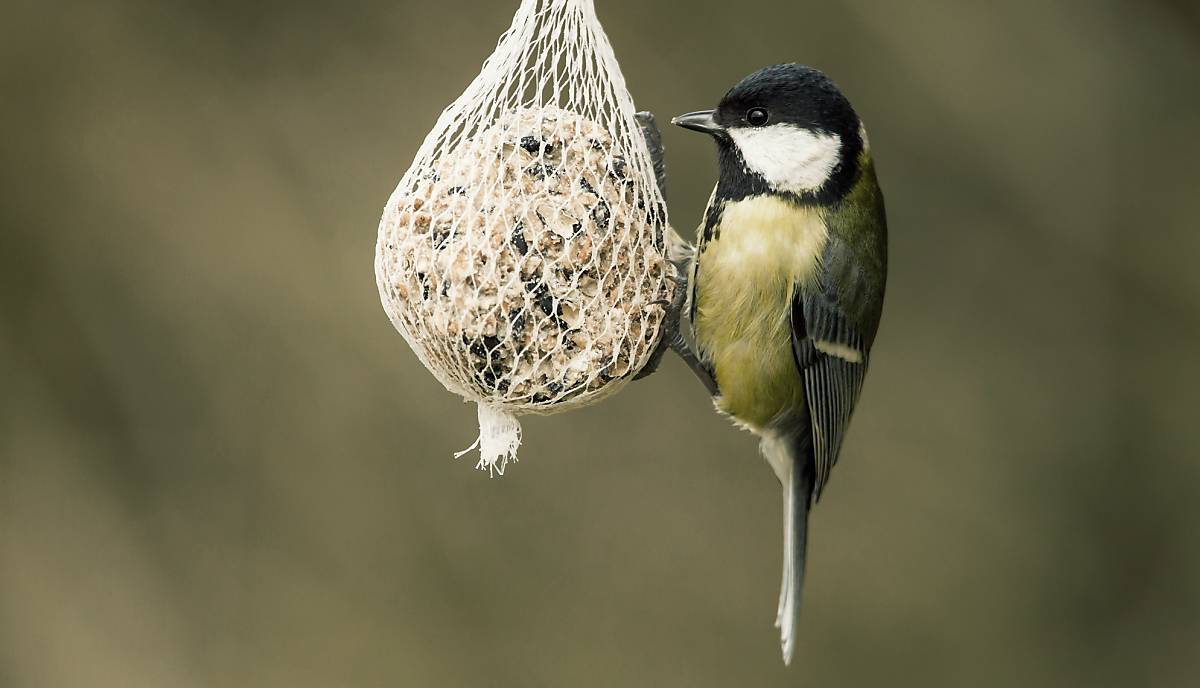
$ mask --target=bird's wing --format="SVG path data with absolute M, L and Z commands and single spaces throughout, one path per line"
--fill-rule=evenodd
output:
M 825 280 L 809 289 L 797 289 L 793 298 L 790 316 L 794 357 L 803 380 L 809 416 L 815 472 L 814 498 L 818 498 L 838 457 L 850 418 L 861 391 L 868 363 L 868 346 L 851 319 L 839 305 L 838 294 Z

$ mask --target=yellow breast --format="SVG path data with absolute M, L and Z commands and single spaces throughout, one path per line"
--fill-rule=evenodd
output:
M 711 362 L 721 394 L 716 403 L 718 408 L 752 430 L 760 430 L 781 412 L 803 402 L 803 387 L 793 359 L 789 316 L 791 300 L 797 284 L 802 288 L 813 280 L 828 236 L 827 228 L 815 210 L 772 196 L 760 196 L 725 204 L 718 227 L 697 258 L 699 265 L 694 282 L 695 315 L 694 326 L 697 344 L 703 356 Z

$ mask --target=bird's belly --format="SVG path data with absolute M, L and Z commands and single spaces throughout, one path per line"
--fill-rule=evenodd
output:
M 792 350 L 790 314 L 793 292 L 811 281 L 827 236 L 824 225 L 814 212 L 774 198 L 761 197 L 729 204 L 724 208 L 719 233 L 704 245 L 696 278 L 694 327 L 699 350 L 712 366 L 720 393 L 715 402 L 719 409 L 750 429 L 760 431 L 781 415 L 803 407 L 804 391 Z
M 791 350 L 790 336 L 785 332 L 764 332 L 750 333 L 742 340 L 723 347 L 712 359 L 720 395 L 714 400 L 717 408 L 751 430 L 761 431 L 789 411 L 800 408 L 799 404 L 803 401 L 803 389 Z

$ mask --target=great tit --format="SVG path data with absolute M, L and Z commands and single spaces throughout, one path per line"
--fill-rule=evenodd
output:
M 835 464 L 862 386 L 881 315 L 886 281 L 886 224 L 884 206 L 864 127 L 849 101 L 822 71 L 795 64 L 771 66 L 751 74 L 726 93 L 715 110 L 688 113 L 671 120 L 676 125 L 711 135 L 718 146 L 719 178 L 709 201 L 688 268 L 685 312 L 693 340 L 676 348 L 708 384 L 718 410 L 760 437 L 760 449 L 784 487 L 784 574 L 777 615 L 784 661 L 789 664 L 794 652 L 800 593 L 804 574 L 809 509 L 820 495 Z

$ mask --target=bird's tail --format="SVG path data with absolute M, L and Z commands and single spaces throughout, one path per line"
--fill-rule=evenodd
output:
M 808 516 L 814 484 L 814 467 L 806 444 L 774 440 L 763 442 L 763 451 L 775 469 L 783 488 L 784 514 L 784 539 L 783 572 L 778 610 L 775 624 L 780 630 L 784 664 L 790 664 L 795 648 L 801 593 L 805 570 Z

